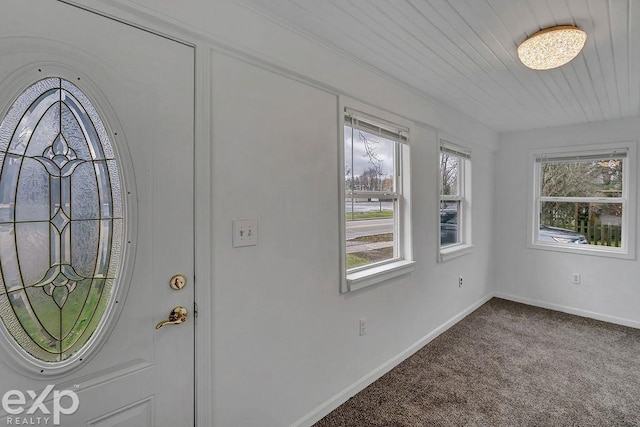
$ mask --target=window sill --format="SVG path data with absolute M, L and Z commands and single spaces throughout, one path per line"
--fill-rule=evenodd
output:
M 611 248 L 606 246 L 586 245 L 574 245 L 576 244 L 568 245 L 556 244 L 534 243 L 530 243 L 528 246 L 533 249 L 553 251 L 577 254 L 613 258 L 631 260 L 635 260 L 635 254 L 619 248 Z
M 439 259 L 438 257 L 439 262 L 444 262 L 467 254 L 473 251 L 473 244 L 455 244 L 457 245 L 452 245 L 444 248 L 440 248 L 439 255 Z
M 386 264 L 347 274 L 346 280 L 348 291 L 352 292 L 393 278 L 410 273 L 414 270 L 415 261 L 402 260 Z

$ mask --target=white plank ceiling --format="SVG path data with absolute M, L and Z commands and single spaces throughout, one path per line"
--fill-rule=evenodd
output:
M 355 59 L 366 63 L 393 79 L 430 98 L 463 112 L 497 131 L 511 131 L 640 116 L 640 0 L 237 0 L 242 4 L 258 10 L 269 17 L 314 39 L 337 48 Z M 547 71 L 534 71 L 522 66 L 516 54 L 517 45 L 528 36 L 546 27 L 564 24 L 576 25 L 587 31 L 588 39 L 584 51 L 567 66 Z

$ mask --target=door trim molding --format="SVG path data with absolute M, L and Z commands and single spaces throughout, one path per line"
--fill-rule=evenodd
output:
M 211 50 L 208 46 L 198 45 L 195 49 L 194 63 L 195 83 L 194 91 L 195 111 L 194 136 L 195 140 L 194 155 L 194 247 L 195 297 L 198 309 L 195 327 L 195 418 L 197 426 L 212 426 L 213 402 L 213 360 L 212 355 L 214 350 L 212 300 L 213 277 L 212 230 L 211 166 L 213 163 L 211 145 Z

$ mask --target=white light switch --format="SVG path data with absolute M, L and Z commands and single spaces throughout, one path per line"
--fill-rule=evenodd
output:
M 254 246 L 258 244 L 258 236 L 257 219 L 252 219 L 250 220 L 233 220 L 233 247 Z

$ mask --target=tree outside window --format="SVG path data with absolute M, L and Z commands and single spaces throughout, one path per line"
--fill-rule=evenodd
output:
M 580 249 L 596 248 L 600 251 L 617 252 L 625 253 L 629 245 L 626 241 L 628 234 L 625 228 L 628 205 L 627 170 L 629 160 L 626 149 L 597 153 L 561 153 L 553 155 L 536 155 L 536 227 L 534 237 L 534 244 Z
M 622 247 L 623 181 L 623 158 L 604 158 L 579 160 L 543 161 L 541 167 L 540 227 L 543 231 L 537 238 L 557 243 L 573 243 L 618 247 Z M 573 231 L 580 235 L 572 242 L 569 233 L 563 236 L 563 229 Z M 548 234 L 551 238 L 547 239 Z

